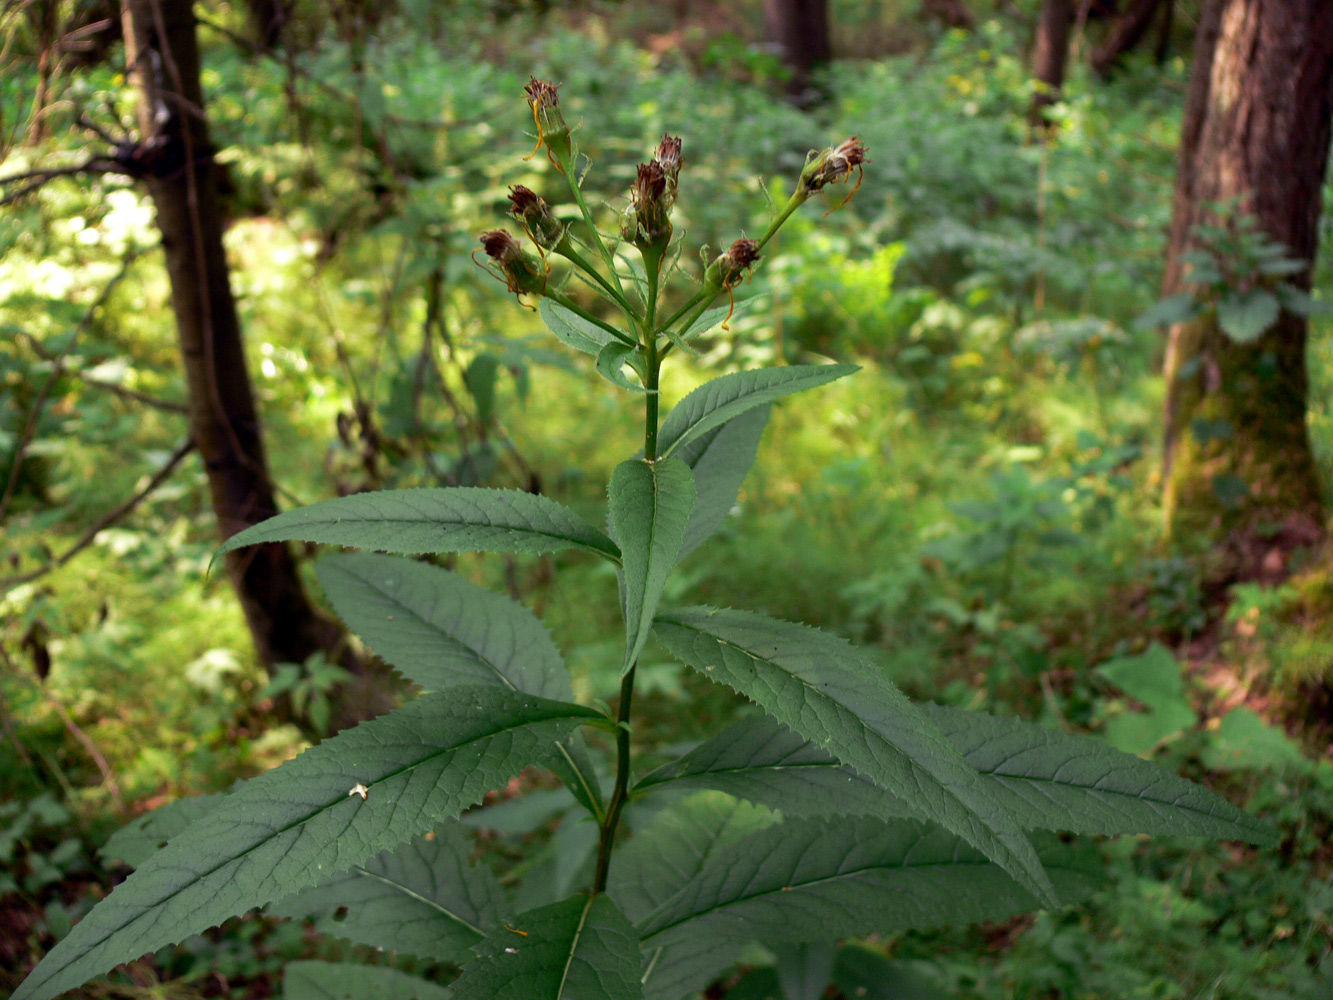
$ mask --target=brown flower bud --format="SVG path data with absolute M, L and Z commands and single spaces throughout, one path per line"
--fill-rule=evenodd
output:
M 705 273 L 705 284 L 715 286 L 720 289 L 730 289 L 741 282 L 745 274 L 760 258 L 758 242 L 751 239 L 741 239 L 734 242 L 730 248 L 715 259 Z
M 481 234 L 480 240 L 485 253 L 494 262 L 504 280 L 509 291 L 515 293 L 544 294 L 546 285 L 546 269 L 540 261 L 524 251 L 518 241 L 506 230 L 492 230 Z
M 863 171 L 862 166 L 866 160 L 866 148 L 858 137 L 854 136 L 835 147 L 825 149 L 811 159 L 801 173 L 798 190 L 810 193 L 820 191 L 829 184 L 844 180 L 856 169 L 859 176 Z M 857 188 L 861 183 L 858 175 Z
M 672 228 L 669 219 L 670 206 L 667 200 L 668 181 L 666 173 L 661 163 L 655 159 L 638 167 L 636 178 L 631 188 L 631 211 L 633 218 L 624 228 L 623 236 L 637 245 L 664 246 L 671 236 Z
M 510 189 L 511 214 L 524 226 L 525 230 L 535 243 L 544 251 L 554 248 L 565 236 L 566 227 L 554 216 L 548 203 L 529 188 L 522 185 L 514 185 Z
M 534 75 L 524 88 L 533 114 L 538 134 L 537 149 L 545 143 L 550 160 L 558 166 L 573 153 L 569 129 L 559 108 L 558 85 L 537 79 Z
M 654 160 L 662 169 L 666 180 L 666 198 L 668 210 L 676 200 L 679 173 L 681 166 L 681 156 L 682 142 L 680 138 L 665 134 L 660 142 Z

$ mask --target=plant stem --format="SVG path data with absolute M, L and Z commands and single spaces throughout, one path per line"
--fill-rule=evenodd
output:
M 617 716 L 617 769 L 614 787 L 601 828 L 593 891 L 594 895 L 603 892 L 606 887 L 613 843 L 620 816 L 627 797 L 630 774 L 630 722 L 636 663 L 631 663 L 622 678 Z M 659 380 L 661 360 L 653 331 L 661 254 L 645 254 L 645 268 L 648 284 L 648 290 L 642 349 L 645 366 L 644 387 L 649 390 L 645 404 L 644 451 L 645 460 L 651 463 L 657 458 Z
M 611 279 L 622 302 L 628 302 L 616 271 L 614 257 L 606 246 L 595 224 L 592 213 L 583 195 L 575 174 L 575 166 L 576 154 L 571 153 L 567 161 L 560 163 L 561 170 L 565 177 L 575 201 L 591 234 L 599 253 L 607 265 Z

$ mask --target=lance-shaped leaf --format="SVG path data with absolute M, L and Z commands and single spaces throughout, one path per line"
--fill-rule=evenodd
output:
M 134 820 L 111 835 L 100 851 L 102 857 L 121 861 L 136 868 L 191 825 L 226 801 L 226 795 L 220 793 L 188 797 L 161 806 Z
M 374 554 L 331 554 L 319 560 L 315 569 L 325 592 L 341 619 L 383 659 L 427 691 L 469 684 L 492 684 L 557 700 L 573 700 L 570 680 L 561 656 L 545 626 L 531 611 L 509 598 L 484 589 L 447 570 L 405 558 Z
M 905 820 L 886 822 L 876 819 L 836 817 L 785 821 L 724 845 L 710 856 L 690 883 L 636 925 L 646 948 L 698 934 L 779 941 L 830 940 L 851 934 L 1001 919 L 1042 905 L 1040 901 L 962 839 L 934 825 Z M 1100 863 L 1052 840 L 1041 853 L 1061 902 L 1073 902 L 1095 888 Z
M 609 507 L 612 530 L 622 550 L 626 644 L 624 670 L 633 666 L 651 630 L 653 618 L 668 578 L 678 559 L 685 528 L 693 508 L 695 494 L 692 472 L 680 459 L 661 459 L 655 462 L 632 460 L 621 463 L 614 472 L 609 487 Z
M 551 552 L 569 548 L 583 549 L 619 562 L 619 551 L 610 539 L 570 509 L 550 498 L 521 491 L 468 487 L 447 488 L 415 488 L 365 493 L 329 500 L 279 514 L 230 537 L 219 550 L 219 554 L 251 544 L 293 540 L 349 546 L 405 554 L 475 551 Z
M 518 915 L 510 926 L 497 931 L 477 948 L 478 957 L 464 967 L 463 975 L 452 985 L 455 996 L 472 998 L 508 997 L 535 1000 L 639 1000 L 644 996 L 639 983 L 640 945 L 629 922 L 605 893 L 591 897 L 580 895 Z
M 508 917 L 504 894 L 490 868 L 470 862 L 474 843 L 457 823 L 445 823 L 425 836 L 388 851 L 347 872 L 339 873 L 311 888 L 266 907 L 268 915 L 292 918 L 314 918 L 316 930 L 354 942 L 435 961 L 461 963 L 490 930 Z
M 668 456 L 697 436 L 752 408 L 787 395 L 824 384 L 859 370 L 857 365 L 836 365 L 796 366 L 760 369 L 724 375 L 707 382 L 686 396 L 664 419 L 658 435 L 659 455 Z
M 921 817 L 904 802 L 771 717 L 762 715 L 738 720 L 680 758 L 645 775 L 635 786 L 636 796 L 666 787 L 685 789 L 712 789 L 781 811 L 785 816 L 871 815 L 886 818 Z
M 469 687 L 423 696 L 403 708 L 343 732 L 253 780 L 155 854 L 93 910 L 43 960 L 14 995 L 15 1000 L 47 1000 L 118 964 L 177 941 L 233 916 L 305 888 L 331 874 L 349 869 L 461 812 L 581 724 L 602 716 L 581 706 L 542 699 L 496 687 Z
M 996 786 L 1007 807 L 1025 827 L 1086 833 L 1208 836 L 1268 844 L 1278 839 L 1275 830 L 1216 794 L 1152 762 L 1112 749 L 1098 739 L 1050 730 L 1030 723 L 934 705 L 921 705 L 921 710 L 960 748 L 966 760 Z
M 696 490 L 695 504 L 685 529 L 680 555 L 682 559 L 718 530 L 734 506 L 739 489 L 755 460 L 759 443 L 771 411 L 771 405 L 763 404 L 747 411 L 718 426 L 695 437 L 677 450 L 676 456 L 693 470 Z
M 890 792 L 911 802 L 917 813 L 964 837 L 1038 897 L 1054 903 L 1055 897 L 1030 842 L 993 790 L 963 759 L 957 748 L 886 678 L 876 664 L 845 641 L 811 628 L 744 611 L 691 608 L 671 611 L 659 616 L 654 632 L 675 656 L 714 680 L 732 687 L 771 715 Z
M 646 394 L 657 392 L 633 381 L 624 373 L 624 368 L 630 364 L 636 353 L 636 348 L 616 341 L 605 345 L 597 354 L 596 367 L 598 373 L 614 384 L 633 392 Z
M 917 706 L 960 749 L 967 764 L 981 773 L 1022 828 L 1108 834 L 1195 835 L 1271 844 L 1275 834 L 1268 826 L 1215 794 L 1151 762 L 1111 749 L 1098 739 L 1054 731 L 1024 721 L 928 704 Z M 921 818 L 909 803 L 883 791 L 866 778 L 768 716 L 740 719 L 680 758 L 645 775 L 635 787 L 639 795 L 660 787 L 713 788 L 781 811 L 787 816 L 847 814 Z
M 449 989 L 389 967 L 369 966 L 350 963 L 333 963 L 314 961 L 291 962 L 285 967 L 283 1000 L 447 1000 L 454 995 Z
M 332 554 L 316 563 L 316 572 L 330 600 L 344 621 L 389 663 L 414 682 L 431 691 L 464 684 L 489 683 L 558 700 L 572 700 L 572 688 L 563 660 L 543 623 L 521 604 L 477 586 L 449 571 L 413 560 L 376 554 Z M 555 745 L 548 763 L 595 816 L 601 817 L 601 791 L 580 734 L 575 733 Z
M 613 334 L 543 296 L 539 305 L 539 314 L 548 328 L 560 341 L 577 350 L 595 357 L 605 345 L 617 341 Z
M 718 792 L 700 792 L 672 805 L 613 854 L 608 891 L 633 923 L 639 921 L 691 883 L 719 848 L 773 824 L 778 818 L 768 810 Z M 645 996 L 653 1000 L 676 1000 L 703 987 L 734 962 L 745 939 L 703 936 L 682 936 L 668 945 L 645 950 L 643 979 Z

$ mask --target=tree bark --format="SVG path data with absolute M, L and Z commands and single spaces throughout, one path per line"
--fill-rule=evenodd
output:
M 1164 288 L 1168 296 L 1190 286 L 1184 254 L 1199 247 L 1193 228 L 1201 222 L 1219 223 L 1212 206 L 1231 201 L 1255 218 L 1265 235 L 1285 245 L 1290 256 L 1309 262 L 1316 255 L 1321 196 L 1333 122 L 1333 21 L 1323 0 L 1206 0 L 1187 95 Z M 1234 579 L 1280 575 L 1289 549 L 1318 540 L 1324 531 L 1323 505 L 1306 423 L 1306 318 L 1283 311 L 1275 324 L 1253 343 L 1239 345 L 1225 336 L 1212 315 L 1171 327 L 1165 369 L 1167 384 L 1164 462 L 1164 513 L 1166 530 L 1201 529 L 1223 535 Z M 1216 488 L 1223 479 L 1246 486 L 1240 501 L 1223 504 Z M 1227 432 L 1201 443 L 1195 431 L 1198 419 Z M 1287 280 L 1301 289 L 1310 289 L 1309 264 Z
M 923 18 L 937 22 L 947 28 L 970 30 L 976 27 L 976 16 L 963 0 L 922 0 L 921 14 Z
M 1069 51 L 1070 35 L 1075 13 L 1073 0 L 1043 0 L 1033 51 L 1033 77 L 1038 85 L 1034 90 L 1029 115 L 1029 123 L 1034 127 L 1045 123 L 1045 109 L 1057 101 L 1064 82 Z
M 832 59 L 832 48 L 826 0 L 764 0 L 765 29 L 767 38 L 779 51 L 784 62 L 791 72 L 788 90 L 792 101 L 803 106 L 817 103 L 824 95 L 818 93 L 812 85 L 814 71 Z
M 1158 9 L 1163 0 L 1135 0 L 1132 6 L 1116 21 L 1108 34 L 1094 52 L 1090 60 L 1093 71 L 1104 80 L 1120 59 L 1134 49 L 1146 34 Z
M 141 135 L 136 162 L 151 195 L 163 244 L 188 391 L 190 432 L 204 462 L 220 538 L 224 539 L 278 512 L 243 347 L 242 331 L 230 285 L 216 185 L 215 163 L 204 111 L 192 0 L 127 0 L 123 9 L 127 62 L 141 97 L 139 111 Z M 281 662 L 301 663 L 319 651 L 359 676 L 333 697 L 336 723 L 345 725 L 389 708 L 388 694 L 347 645 L 343 630 L 311 604 L 287 546 L 271 543 L 228 553 L 225 566 L 239 599 L 261 663 L 268 669 Z

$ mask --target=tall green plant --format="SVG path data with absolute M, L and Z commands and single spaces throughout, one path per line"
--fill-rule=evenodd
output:
M 643 455 L 624 460 L 610 477 L 607 532 L 546 496 L 481 488 L 411 489 L 355 495 L 288 512 L 236 535 L 222 549 L 293 538 L 400 554 L 332 554 L 318 566 L 334 606 L 374 649 L 426 692 L 405 706 L 326 741 L 223 797 L 190 800 L 147 815 L 108 845 L 138 870 L 85 917 L 18 989 L 15 1000 L 46 1000 L 112 967 L 260 905 L 279 915 L 310 918 L 339 937 L 463 968 L 448 990 L 389 968 L 296 963 L 287 970 L 288 1000 L 343 996 L 672 1000 L 695 993 L 754 940 L 786 946 L 782 983 L 812 985 L 831 974 L 830 944 L 854 933 L 993 918 L 1079 899 L 1095 881 L 1095 868 L 1069 846 L 1031 831 L 1178 833 L 1267 842 L 1269 829 L 1206 790 L 1097 742 L 1006 719 L 911 704 L 859 649 L 817 629 L 738 609 L 659 606 L 674 566 L 722 525 L 757 449 L 771 401 L 852 374 L 848 365 L 778 367 L 722 375 L 691 393 L 658 421 L 661 365 L 730 309 L 712 303 L 743 279 L 784 221 L 808 199 L 861 171 L 865 149 L 855 138 L 811 156 L 790 199 L 756 240 L 740 239 L 708 264 L 682 305 L 664 306 L 666 279 L 677 275 L 671 220 L 680 170 L 680 140 L 669 136 L 638 170 L 618 241 L 601 235 L 581 189 L 581 166 L 552 85 L 534 79 L 527 89 L 540 141 L 583 218 L 582 239 L 531 190 L 513 189 L 513 211 L 541 256 L 499 229 L 481 237 L 489 265 L 516 295 L 539 299 L 542 318 L 560 341 L 595 357 L 598 371 L 643 404 Z M 523 606 L 404 554 L 485 551 L 541 553 L 577 548 L 616 567 L 626 631 L 616 715 L 576 703 L 562 658 L 543 625 Z M 528 764 L 548 765 L 565 783 L 590 832 L 588 883 L 567 870 L 563 898 L 522 907 L 471 856 L 460 814 Z M 633 754 L 635 668 L 650 637 L 705 677 L 733 688 L 761 708 L 668 765 L 635 778 Z M 611 323 L 583 306 L 552 278 L 551 259 L 561 258 L 623 317 Z M 614 744 L 613 783 L 605 795 L 580 729 L 602 730 Z M 627 807 L 653 816 L 632 839 L 620 838 Z

